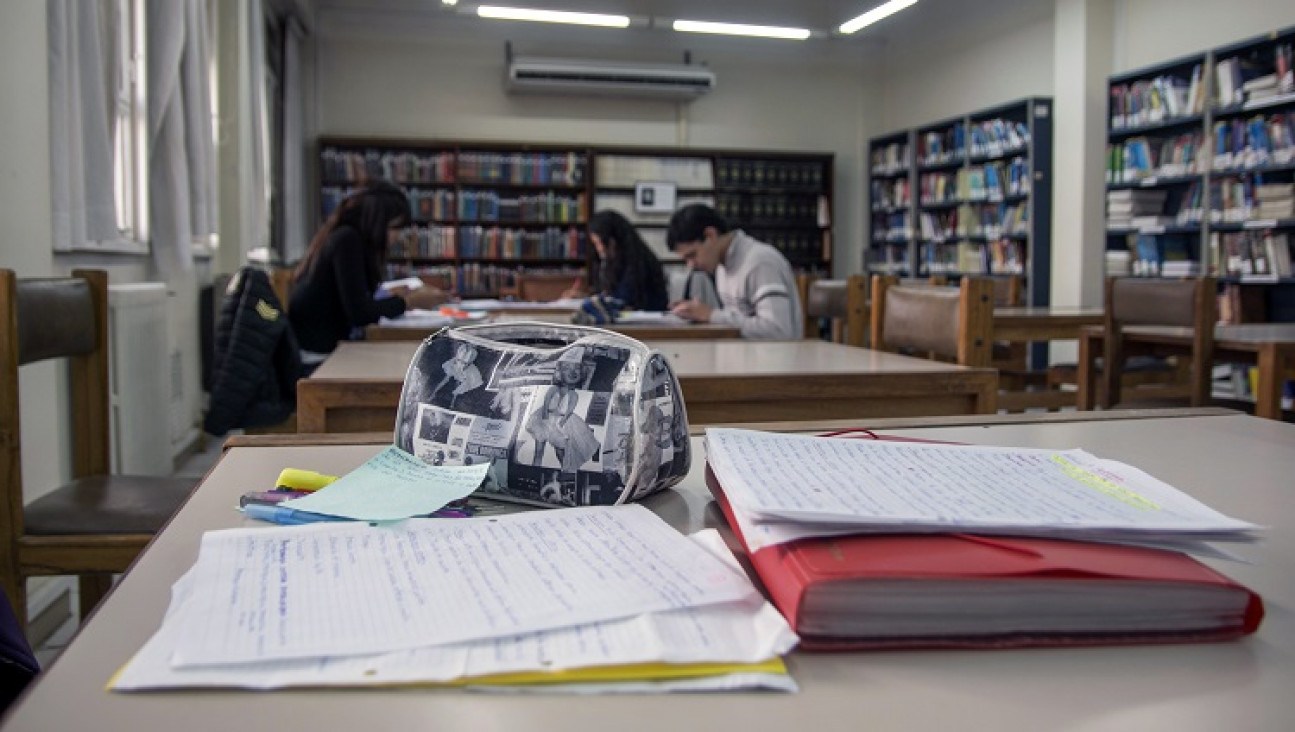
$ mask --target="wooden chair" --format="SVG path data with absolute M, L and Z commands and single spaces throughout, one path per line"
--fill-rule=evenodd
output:
M 516 283 L 511 293 L 517 300 L 532 302 L 548 302 L 559 299 L 561 295 L 571 288 L 579 275 L 572 273 L 519 273 L 516 277 Z
M 928 354 L 967 366 L 983 367 L 990 365 L 993 306 L 992 298 L 993 284 L 988 279 L 963 277 L 958 288 L 925 286 L 913 287 L 899 286 L 895 277 L 874 276 L 872 281 L 871 312 L 871 347 L 876 350 L 888 351 L 909 350 Z
M 831 323 L 831 341 L 856 346 L 864 346 L 867 321 L 867 278 L 863 275 L 852 275 L 844 280 L 815 280 L 809 284 L 805 307 L 807 320 L 806 337 L 814 337 L 818 331 L 818 324 L 821 319 L 828 319 Z
M 111 574 L 123 571 L 189 495 L 196 481 L 157 477 L 110 475 L 107 276 L 103 271 L 76 270 L 71 277 L 19 280 L 11 270 L 0 270 L 0 535 L 0 584 L 10 599 L 20 623 L 26 627 L 27 577 L 74 574 L 80 576 L 80 604 L 82 621 L 111 586 Z M 65 357 L 69 364 L 72 482 L 49 491 L 37 486 L 27 490 L 39 497 L 24 506 L 21 441 L 19 366 Z
M 1211 277 L 1177 280 L 1152 278 L 1112 277 L 1105 281 L 1104 355 L 1097 374 L 1097 403 L 1104 408 L 1110 408 L 1123 402 L 1168 399 L 1187 400 L 1193 407 L 1208 404 L 1211 391 L 1215 324 L 1217 319 L 1216 281 Z M 1189 352 L 1163 350 L 1151 343 L 1131 341 L 1125 329 L 1130 326 L 1164 326 L 1192 328 L 1193 341 Z M 1178 359 L 1179 368 L 1168 367 L 1168 379 L 1131 384 L 1129 376 L 1147 372 L 1131 360 L 1137 357 L 1159 359 L 1168 356 Z M 1081 406 L 1092 399 L 1086 393 L 1080 397 Z M 1085 385 L 1080 383 L 1080 391 L 1085 392 Z

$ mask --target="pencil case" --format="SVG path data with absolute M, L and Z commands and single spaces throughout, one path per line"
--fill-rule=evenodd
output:
M 691 456 L 686 412 L 677 379 L 667 359 L 638 340 L 606 330 L 586 326 L 522 322 L 444 328 L 424 341 L 412 359 L 402 389 L 395 429 L 395 445 L 434 465 L 463 465 L 488 461 L 492 465 L 477 495 L 547 506 L 611 505 L 636 500 L 676 484 L 689 472 Z

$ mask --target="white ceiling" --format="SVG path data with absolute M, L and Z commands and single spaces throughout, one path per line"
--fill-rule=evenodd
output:
M 458 8 L 447 8 L 438 0 L 315 0 L 316 20 L 324 34 L 347 34 L 357 32 L 415 32 L 432 27 L 442 31 L 506 38 L 519 42 L 560 43 L 606 45 L 609 38 L 625 38 L 630 45 L 660 45 L 664 51 L 685 47 L 703 51 L 725 43 L 725 49 L 757 54 L 780 52 L 779 47 L 797 43 L 763 39 L 730 39 L 656 30 L 631 32 L 478 19 L 471 13 L 478 4 L 494 4 L 547 9 L 624 14 L 641 21 L 652 18 L 664 23 L 674 18 L 803 27 L 832 34 L 840 24 L 880 4 L 883 0 L 487 0 L 480 2 L 461 0 Z M 915 5 L 851 36 L 814 38 L 804 43 L 847 48 L 864 55 L 886 47 L 911 50 L 955 41 L 960 37 L 984 37 L 999 28 L 1020 25 L 1052 16 L 1053 0 L 921 0 Z

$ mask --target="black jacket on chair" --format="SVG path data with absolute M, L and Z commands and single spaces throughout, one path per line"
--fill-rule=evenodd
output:
M 265 272 L 253 267 L 243 267 L 231 280 L 220 310 L 215 339 L 215 359 L 208 411 L 203 428 L 213 435 L 223 435 L 231 429 L 270 425 L 283 421 L 295 411 L 296 382 L 302 372 L 298 345 L 287 318 Z

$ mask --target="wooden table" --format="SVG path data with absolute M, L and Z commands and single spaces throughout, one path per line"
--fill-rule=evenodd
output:
M 680 381 L 690 421 L 699 424 L 818 418 L 839 418 L 984 413 L 994 412 L 998 377 L 994 369 L 976 369 L 819 341 L 655 340 L 647 343 L 667 355 Z M 311 376 L 298 382 L 298 432 L 392 431 L 402 383 L 418 342 L 385 342 L 344 342 Z
M 1181 645 L 999 650 L 939 650 L 815 654 L 794 652 L 787 663 L 801 690 L 798 694 L 740 694 L 545 696 L 405 688 L 263 692 L 219 691 L 121 694 L 104 691 L 108 679 L 160 625 L 173 583 L 194 563 L 203 531 L 248 525 L 232 507 L 250 486 L 269 485 L 285 465 L 343 474 L 380 449 L 381 444 L 336 444 L 231 448 L 181 510 L 139 558 L 65 650 L 9 713 L 5 732 L 90 729 L 102 732 L 136 732 L 184 727 L 185 732 L 406 729 L 600 732 L 610 725 L 620 732 L 708 729 L 759 732 L 889 730 L 1103 731 L 1162 730 L 1177 732 L 1290 729 L 1295 711 L 1295 493 L 1288 488 L 1295 466 L 1295 425 L 1237 415 L 1175 417 L 1070 413 L 1066 415 L 995 415 L 982 424 L 941 425 L 940 419 L 862 421 L 856 424 L 903 436 L 1022 447 L 1079 448 L 1137 466 L 1227 514 L 1271 526 L 1260 543 L 1238 549 L 1251 563 L 1204 561 L 1263 595 L 1268 614 L 1257 634 L 1237 642 Z M 723 523 L 703 483 L 703 460 L 697 459 L 689 476 L 675 488 L 649 497 L 644 503 L 683 532 Z M 340 436 L 295 436 L 296 440 L 332 439 Z M 782 429 L 808 430 L 809 425 L 782 425 Z
M 1295 363 L 1295 323 L 1221 324 L 1215 327 L 1214 361 L 1255 364 L 1259 370 L 1255 398 L 1255 415 L 1279 421 L 1282 417 L 1281 399 L 1283 382 Z M 1151 347 L 1158 353 L 1188 353 L 1192 342 L 1192 329 L 1184 327 L 1144 326 L 1129 326 L 1124 329 L 1127 343 L 1133 347 Z M 1100 328 L 1088 327 L 1081 330 L 1078 379 L 1079 383 L 1078 404 L 1080 409 L 1095 408 L 1097 376 L 1093 360 L 1104 351 L 1104 331 Z
M 640 340 L 669 339 L 729 339 L 741 337 L 740 329 L 734 326 L 706 323 L 671 324 L 667 323 L 631 323 L 606 324 L 599 327 Z M 440 327 L 426 326 L 410 326 L 393 324 L 372 324 L 365 328 L 366 339 L 370 341 L 410 340 L 420 341 L 440 330 Z M 569 310 L 566 314 L 544 313 L 539 314 L 510 312 L 503 317 L 492 317 L 492 321 L 500 322 L 526 320 L 548 323 L 571 324 Z
M 1003 387 L 998 396 L 998 408 L 1015 411 L 1031 408 L 1058 409 L 1077 405 L 1075 392 L 1056 389 L 1024 389 L 1012 381 L 1016 374 L 1039 373 L 1039 369 L 1046 363 L 1046 353 L 1027 353 L 1027 345 L 1057 340 L 1074 340 L 1079 338 L 1081 328 L 1103 323 L 1103 309 L 1091 308 L 1048 306 L 998 306 L 993 310 L 993 341 L 1012 344 L 1012 358 L 1006 363 L 995 362 L 995 366 L 1004 370 Z

